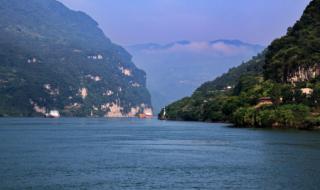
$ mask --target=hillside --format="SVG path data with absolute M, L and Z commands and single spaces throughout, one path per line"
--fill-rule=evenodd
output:
M 30 0 L 26 1 L 14 0 L 1 0 L 0 9 L 0 92 L 0 116 L 43 116 L 54 110 L 59 111 L 62 116 L 105 116 L 110 117 L 133 116 L 139 113 L 151 111 L 151 102 L 149 93 L 146 87 L 146 73 L 135 66 L 131 60 L 131 56 L 121 47 L 112 43 L 99 28 L 96 22 L 84 13 L 70 10 L 62 4 L 54 0 Z
M 288 29 L 288 33 L 284 36 L 276 40 L 261 54 L 249 61 L 223 75 L 212 82 L 207 82 L 195 91 L 191 97 L 185 98 L 170 105 L 158 115 L 160 119 L 177 120 L 203 121 L 216 122 L 231 122 L 240 127 L 264 127 L 287 128 L 301 128 L 305 129 L 316 128 L 320 125 L 320 57 L 319 51 L 320 43 L 320 0 L 313 0 L 306 9 L 301 18 L 293 27 Z
M 226 73 L 214 80 L 206 83 L 201 86 L 195 91 L 191 97 L 187 97 L 183 99 L 173 103 L 166 108 L 166 119 L 171 120 L 205 121 L 227 121 L 231 111 L 222 110 L 225 106 L 234 109 L 241 103 L 237 100 L 235 103 L 238 105 L 230 106 L 226 105 L 235 100 L 234 95 L 234 90 L 240 79 L 242 76 L 258 77 L 262 75 L 262 68 L 264 64 L 264 52 L 255 57 L 251 60 L 236 67 L 231 69 Z M 163 109 L 159 116 L 161 117 L 163 113 Z
M 204 84 L 199 87 L 196 91 L 199 92 L 199 91 L 204 93 L 207 92 L 217 90 L 222 90 L 229 86 L 230 87 L 234 87 L 237 83 L 242 75 L 261 75 L 263 72 L 263 68 L 265 61 L 265 52 L 262 52 L 247 62 L 244 63 L 237 67 L 232 68 L 226 73 L 212 81 L 204 83 Z
M 320 58 L 320 10 L 320 0 L 313 0 L 304 12 L 303 16 L 301 18 L 294 26 L 289 28 L 287 35 L 273 41 L 269 47 L 269 51 L 266 55 L 265 76 L 266 79 L 270 79 L 279 82 L 299 82 L 308 81 L 319 76 L 320 72 L 319 62 Z

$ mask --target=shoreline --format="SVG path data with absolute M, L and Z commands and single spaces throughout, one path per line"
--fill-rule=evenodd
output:
M 218 121 L 214 122 L 210 121 L 194 121 L 180 120 L 164 119 L 160 119 L 156 117 L 149 118 L 129 117 L 75 117 L 77 116 L 71 117 L 63 117 L 55 118 L 31 116 L 30 117 L 26 116 L 27 117 L 21 116 L 23 117 L 15 116 L 0 116 L 0 119 L 46 119 L 50 120 L 69 119 L 128 119 L 147 120 L 154 120 L 172 122 L 177 122 L 196 123 L 216 124 L 223 124 L 230 128 L 239 129 L 262 129 L 281 130 L 290 130 L 309 131 L 320 131 L 320 126 L 313 127 L 309 128 L 300 128 L 280 127 L 264 127 L 266 128 L 260 127 L 249 127 L 237 126 L 233 123 L 224 121 Z
M 215 124 L 219 123 L 228 125 L 228 127 L 238 129 L 264 129 L 281 130 L 291 130 L 308 131 L 320 131 L 320 126 L 313 127 L 309 128 L 300 128 L 282 127 L 264 127 L 266 128 L 260 127 L 252 127 L 236 126 L 234 123 L 222 121 L 213 122 L 207 121 L 195 121 L 177 120 L 172 120 L 164 119 L 166 120 L 161 119 L 157 119 L 159 120 L 168 121 L 183 122 L 187 122 L 204 123 L 211 123 Z

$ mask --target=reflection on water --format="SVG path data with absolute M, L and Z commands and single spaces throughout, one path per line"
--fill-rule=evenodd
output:
M 0 189 L 307 189 L 320 189 L 320 184 L 318 178 L 320 174 L 320 132 L 274 130 L 234 129 L 221 124 L 170 122 L 151 120 L 123 119 L 98 119 L 0 119 Z

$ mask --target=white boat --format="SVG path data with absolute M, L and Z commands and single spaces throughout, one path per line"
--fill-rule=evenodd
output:
M 49 113 L 48 115 L 47 113 L 47 117 L 52 118 L 60 118 L 60 114 L 59 111 L 55 110 L 51 110 Z

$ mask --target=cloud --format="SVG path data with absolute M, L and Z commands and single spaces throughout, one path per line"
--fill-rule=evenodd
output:
M 184 51 L 199 52 L 208 51 L 206 50 L 210 49 L 209 44 L 206 42 L 192 42 L 190 43 L 185 45 L 183 44 L 177 44 L 177 43 L 173 45 L 173 46 L 168 49 L 168 51 L 175 51 L 173 52 L 180 51 Z
M 211 45 L 211 49 L 216 52 L 227 55 L 241 54 L 246 52 L 251 50 L 250 49 L 250 48 L 246 46 L 242 45 L 240 46 L 230 45 L 222 42 L 218 42 Z
M 249 52 L 256 51 L 253 47 L 246 45 L 236 45 L 228 43 L 222 41 L 220 42 L 211 43 L 209 42 L 198 42 L 180 43 L 176 43 L 172 44 L 169 46 L 164 46 L 163 48 L 151 49 L 145 49 L 144 52 L 147 53 L 182 53 L 203 54 L 209 54 L 225 56 L 233 56 L 247 53 Z

